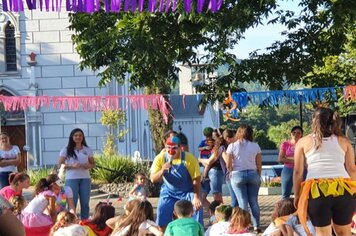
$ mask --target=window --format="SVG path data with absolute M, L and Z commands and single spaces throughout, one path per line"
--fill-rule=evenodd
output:
M 5 55 L 6 67 L 6 71 L 17 71 L 17 66 L 16 49 L 15 30 L 15 28 L 13 24 L 9 21 L 8 21 L 6 26 L 5 29 Z

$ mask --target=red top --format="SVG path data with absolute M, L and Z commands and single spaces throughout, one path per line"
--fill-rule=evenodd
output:
M 82 220 L 81 222 L 80 220 L 80 225 L 87 226 L 94 231 L 95 234 L 99 236 L 107 236 L 111 234 L 112 233 L 112 229 L 107 226 L 105 226 L 105 228 L 101 230 L 98 229 L 96 224 L 91 222 L 90 220 Z

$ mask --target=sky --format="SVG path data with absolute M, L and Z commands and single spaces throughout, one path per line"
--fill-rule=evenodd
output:
M 236 54 L 237 58 L 244 59 L 248 58 L 249 53 L 257 49 L 264 49 L 269 46 L 274 42 L 278 40 L 282 40 L 283 38 L 280 33 L 286 29 L 282 25 L 278 24 L 273 24 L 267 25 L 268 19 L 264 21 L 264 25 L 261 25 L 255 28 L 248 29 L 245 35 L 245 39 L 242 39 L 232 52 Z M 278 1 L 278 3 L 282 9 L 295 11 L 296 15 L 300 12 L 298 5 L 299 1 L 297 0 L 291 1 L 293 0 L 285 0 L 283 1 Z M 269 19 L 273 19 L 275 16 L 271 15 Z

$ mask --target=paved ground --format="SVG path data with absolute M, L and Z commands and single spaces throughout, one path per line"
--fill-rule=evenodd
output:
M 270 224 L 271 220 L 271 216 L 275 203 L 282 197 L 279 195 L 275 195 L 271 196 L 259 196 L 259 203 L 261 211 L 261 228 L 264 229 Z M 119 202 L 117 198 L 113 198 L 105 194 L 93 194 L 90 201 L 90 209 L 92 215 L 95 205 L 99 202 L 106 201 L 110 201 L 116 210 L 116 215 L 123 214 L 123 207 L 126 202 L 126 198 Z M 148 200 L 150 201 L 154 208 L 155 211 L 157 209 L 158 198 L 149 198 Z M 24 194 L 27 199 L 31 199 L 33 189 L 24 190 Z M 205 211 L 204 214 L 204 222 L 208 222 L 209 216 Z M 224 202 L 228 204 L 230 201 L 229 197 L 224 197 Z M 209 196 L 208 199 L 210 201 L 213 199 Z

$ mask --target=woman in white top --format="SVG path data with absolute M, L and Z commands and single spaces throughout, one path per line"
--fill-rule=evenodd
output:
M 81 211 L 80 213 L 81 219 L 89 219 L 89 201 L 90 197 L 91 185 L 90 169 L 94 168 L 95 164 L 92 151 L 87 145 L 85 139 L 84 134 L 82 130 L 78 128 L 71 131 L 67 147 L 63 148 L 60 153 L 59 162 L 59 167 L 63 164 L 65 165 L 66 173 L 65 180 L 66 178 L 66 186 L 69 186 L 73 190 L 74 209 L 77 206 L 78 198 L 80 198 Z
M 293 174 L 295 199 L 294 203 L 297 208 L 298 217 L 307 232 L 306 224 L 307 214 L 308 214 L 312 223 L 315 227 L 316 235 L 332 235 L 332 225 L 337 235 L 351 235 L 351 228 L 350 226 L 356 206 L 355 190 L 356 184 L 355 154 L 352 146 L 347 138 L 342 134 L 341 127 L 341 120 L 337 113 L 328 108 L 321 107 L 315 110 L 312 120 L 312 134 L 301 139 L 296 146 L 294 160 L 295 160 L 294 175 Z M 301 184 L 304 170 L 305 161 L 307 165 L 307 174 L 306 181 Z
M 261 173 L 262 163 L 261 149 L 257 143 L 253 142 L 253 129 L 247 125 L 241 125 L 238 129 L 236 135 L 236 142 L 229 144 L 226 152 L 229 156 L 228 162 L 227 164 L 228 168 L 232 170 L 231 185 L 237 197 L 239 206 L 244 210 L 248 210 L 248 205 L 250 206 L 252 214 L 252 221 L 254 230 L 260 232 L 260 211 L 258 203 L 258 192 L 260 187 L 261 181 L 260 177 Z
M 17 172 L 17 165 L 19 165 L 21 160 L 21 156 L 19 148 L 15 145 L 11 145 L 9 135 L 5 133 L 1 133 L 0 136 L 1 143 L 0 146 L 0 190 L 4 187 L 9 185 L 9 175 L 13 172 Z

